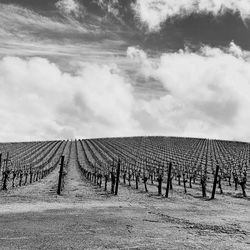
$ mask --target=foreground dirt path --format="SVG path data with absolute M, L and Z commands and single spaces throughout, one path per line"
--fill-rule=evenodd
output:
M 88 182 L 83 176 L 78 166 L 77 159 L 75 142 L 72 142 L 70 158 L 69 159 L 69 163 L 67 167 L 67 173 L 65 177 L 65 184 L 62 193 L 63 198 L 68 199 L 76 200 L 77 201 L 89 199 L 98 199 L 102 198 L 96 194 L 94 187 L 93 189 L 93 185 Z
M 149 186 L 149 194 L 145 193 L 142 183 L 138 190 L 121 184 L 119 188 L 119 196 L 113 196 L 106 193 L 101 189 L 90 184 L 82 175 L 77 165 L 75 146 L 73 141 L 63 192 L 61 196 L 56 196 L 56 190 L 58 175 L 58 168 L 40 182 L 4 193 L 0 192 L 0 249 L 105 249 L 245 249 L 250 249 L 250 209 L 249 200 L 220 195 L 213 201 L 206 201 L 191 195 L 186 195 L 178 189 L 167 199 L 157 196 L 157 187 Z M 107 189 L 110 190 L 110 183 Z

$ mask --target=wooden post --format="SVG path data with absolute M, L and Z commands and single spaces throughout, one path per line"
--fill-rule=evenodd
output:
M 187 181 L 185 176 L 185 172 L 183 175 L 183 179 L 184 191 L 185 195 L 187 192 L 186 187 L 186 183 Z
M 115 176 L 113 172 L 113 171 L 112 169 L 111 176 L 111 193 L 113 194 L 114 193 L 115 185 Z
M 24 171 L 20 170 L 19 179 L 19 186 L 22 186 L 23 172 Z
M 162 194 L 162 184 L 163 178 L 161 174 L 160 174 L 157 179 L 158 181 L 158 195 L 161 196 Z
M 8 170 L 9 154 L 9 152 L 7 152 L 7 155 L 5 160 L 4 161 L 6 162 L 5 167 L 5 171 Z
M 30 173 L 29 171 L 30 175 L 30 185 L 32 183 L 33 177 L 33 171 L 31 165 L 30 166 Z
M 178 184 L 180 187 L 181 183 L 181 176 L 179 172 L 177 176 L 178 180 Z
M 5 170 L 3 173 L 3 183 L 2 190 L 7 190 L 7 182 L 9 178 L 10 171 L 9 170 Z
M 169 166 L 168 176 L 167 185 L 165 197 L 168 198 L 169 191 L 171 179 L 171 172 L 172 168 L 172 164 L 170 161 Z
M 2 153 L 0 153 L 0 175 L 1 173 L 2 161 Z
M 102 180 L 102 176 L 101 172 L 99 172 L 97 178 L 98 181 L 97 182 L 100 187 L 101 187 Z
M 9 152 L 7 152 L 6 160 L 5 158 L 4 161 L 6 164 L 5 163 L 5 168 L 3 170 L 3 183 L 2 190 L 7 190 L 7 180 L 8 182 L 10 172 L 8 168 L 9 154 Z
M 139 186 L 139 173 L 137 171 L 136 176 L 136 188 L 137 190 L 139 188 L 138 184 Z
M 143 180 L 142 178 L 144 185 L 145 189 L 145 193 L 146 191 L 148 194 L 147 183 L 148 178 L 144 173 L 143 178 Z
M 126 169 L 123 173 L 123 183 L 125 186 L 126 182 L 126 172 L 127 174 L 126 170 L 127 171 Z
M 105 185 L 104 190 L 107 191 L 107 186 L 108 178 L 108 174 L 106 173 L 104 177 L 105 179 Z
M 202 191 L 202 195 L 205 199 L 206 195 L 206 186 L 207 182 L 206 184 L 207 180 L 207 176 L 206 175 L 202 175 L 201 178 L 201 183 Z
M 59 176 L 58 185 L 57 194 L 60 195 L 61 191 L 61 187 L 63 172 L 64 160 L 64 156 L 61 156 L 61 161 L 60 165 Z
M 192 188 L 192 176 L 190 174 L 189 179 L 189 188 Z
M 244 176 L 239 183 L 242 189 L 243 197 L 247 197 L 245 189 L 246 189 L 247 175 L 247 174 L 245 171 L 243 174 Z
M 215 194 L 216 188 L 217 180 L 219 169 L 219 164 L 218 166 L 217 164 L 216 169 L 214 180 L 212 192 L 211 199 L 214 199 L 215 198 Z
M 119 158 L 118 163 L 117 169 L 116 180 L 115 195 L 119 194 L 118 193 L 119 180 L 120 174 L 120 160 Z

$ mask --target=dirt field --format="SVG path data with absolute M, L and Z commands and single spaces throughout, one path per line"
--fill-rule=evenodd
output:
M 250 203 L 249 199 L 236 198 L 237 194 L 226 193 L 225 195 L 217 195 L 215 200 L 210 201 L 200 198 L 201 192 L 198 187 L 191 190 L 185 195 L 182 188 L 174 185 L 174 190 L 168 199 L 157 196 L 157 186 L 149 186 L 149 194 L 145 193 L 141 183 L 138 191 L 134 189 L 134 182 L 132 188 L 121 184 L 119 188 L 119 196 L 113 196 L 87 182 L 81 175 L 76 165 L 74 149 L 72 151 L 68 171 L 66 176 L 64 189 L 61 196 L 56 196 L 58 169 L 40 182 L 30 185 L 0 193 L 0 249 L 141 249 L 250 249 Z

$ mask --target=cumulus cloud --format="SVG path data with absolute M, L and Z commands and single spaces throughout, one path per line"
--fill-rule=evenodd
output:
M 81 8 L 79 2 L 76 0 L 60 0 L 55 3 L 55 5 L 56 7 L 65 14 L 68 15 L 72 14 L 76 16 L 77 17 L 79 17 L 81 13 Z
M 137 130 L 137 122 L 132 118 L 132 113 L 134 105 L 133 88 L 119 74 L 116 68 L 111 66 L 103 66 L 92 64 L 86 65 L 73 75 L 62 72 L 57 66 L 46 59 L 40 58 L 23 59 L 16 57 L 5 57 L 0 62 L 0 108 L 1 125 L 0 137 L 1 141 L 10 141 L 52 139 L 62 138 L 107 136 L 114 135 L 130 135 Z
M 154 130 L 163 133 L 187 136 L 194 136 L 211 137 L 227 139 L 237 138 L 243 140 L 250 139 L 250 130 L 248 125 L 250 122 L 250 115 L 248 111 L 250 108 L 250 67 L 249 52 L 241 50 L 241 48 L 232 42 L 228 48 L 221 49 L 205 46 L 198 53 L 194 53 L 187 50 L 174 53 L 168 53 L 162 54 L 156 66 L 154 62 L 149 69 L 150 59 L 145 56 L 143 52 L 138 52 L 136 48 L 134 55 L 144 55 L 139 57 L 145 61 L 141 64 L 148 66 L 141 68 L 141 73 L 152 79 L 152 78 L 160 82 L 164 88 L 168 91 L 166 95 L 158 99 L 154 99 L 150 101 L 141 101 L 137 103 L 139 107 L 138 112 L 142 121 L 147 121 L 154 124 Z M 131 54 L 132 49 L 130 48 L 127 54 Z
M 104 0 L 96 0 L 95 2 L 102 8 L 107 10 L 107 11 L 115 16 L 118 16 L 119 14 L 119 10 L 117 8 L 119 5 L 119 1 L 117 0 L 106 1 Z
M 127 52 L 127 56 L 132 59 L 141 61 L 142 62 L 146 62 L 147 60 L 147 54 L 142 50 L 138 47 L 139 48 L 135 47 L 131 46 L 132 47 L 128 47 Z
M 192 14 L 210 14 L 214 16 L 219 16 L 224 14 L 229 11 L 235 13 L 239 13 L 242 18 L 245 19 L 250 17 L 250 0 L 177 0 L 137 0 L 132 6 L 141 22 L 146 24 L 150 31 L 156 31 L 160 29 L 160 25 L 168 19 L 175 18 L 182 18 L 188 16 Z
M 5 57 L 0 60 L 0 120 L 1 124 L 0 141 L 9 141 L 95 137 L 110 136 L 147 135 L 161 135 L 194 136 L 227 139 L 250 140 L 250 112 L 250 53 L 243 50 L 232 41 L 227 48 L 212 48 L 208 46 L 203 47 L 197 52 L 192 52 L 187 49 L 174 53 L 164 53 L 158 58 L 152 58 L 144 51 L 137 47 L 128 47 L 127 55 L 134 70 L 144 78 L 148 86 L 155 80 L 166 90 L 161 96 L 148 99 L 138 97 L 134 91 L 134 84 L 118 66 L 92 63 L 79 63 L 73 73 L 64 73 L 58 66 L 47 59 L 35 57 L 31 58 Z

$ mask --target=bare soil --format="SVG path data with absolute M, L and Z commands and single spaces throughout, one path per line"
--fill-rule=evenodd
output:
M 0 249 L 131 249 L 250 249 L 250 199 L 237 198 L 239 194 L 226 190 L 224 195 L 217 194 L 215 200 L 208 200 L 200 198 L 201 192 L 198 186 L 188 190 L 187 194 L 183 193 L 183 188 L 174 183 L 174 189 L 168 199 L 157 196 L 157 187 L 153 185 L 148 185 L 149 193 L 145 193 L 143 184 L 141 182 L 138 190 L 134 189 L 135 185 L 132 181 L 132 188 L 121 183 L 119 187 L 119 196 L 114 196 L 88 182 L 81 174 L 76 163 L 75 147 L 72 147 L 64 188 L 61 196 L 56 195 L 58 168 L 44 179 L 39 182 L 4 192 L 0 192 Z

